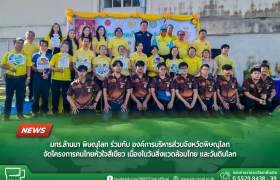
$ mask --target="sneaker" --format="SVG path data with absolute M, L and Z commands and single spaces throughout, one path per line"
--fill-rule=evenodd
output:
M 66 117 L 70 117 L 69 111 L 68 113 L 64 113 L 65 118 Z
M 42 111 L 41 115 L 44 119 L 45 118 L 47 117 L 47 113 L 43 112 Z
M 8 116 L 4 116 L 2 120 L 0 121 L 4 122 L 9 121 L 9 117 Z
M 53 112 L 52 117 L 57 117 L 58 113 L 54 113 Z
M 100 111 L 97 111 L 97 115 L 102 115 L 102 111 L 98 110 Z
M 30 119 L 34 119 L 37 118 L 37 114 L 35 114 L 33 113 L 30 117 Z
M 223 115 L 223 109 L 220 105 L 219 107 L 219 110 L 221 115 Z
M 23 115 L 19 115 L 18 114 L 17 119 L 22 120 L 26 119 Z
M 266 111 L 266 115 L 269 117 L 273 117 L 272 113 L 268 111 Z
M 263 119 L 263 116 L 256 112 L 253 112 L 253 114 L 256 118 Z

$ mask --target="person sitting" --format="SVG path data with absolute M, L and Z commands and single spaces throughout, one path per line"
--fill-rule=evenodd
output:
M 269 66 L 269 62 L 267 60 L 263 60 L 261 65 L 267 65 L 269 69 L 269 73 L 268 76 L 271 76 L 272 75 L 272 71 Z
M 78 75 L 79 78 L 73 82 L 71 84 L 67 92 L 67 99 L 70 104 L 73 108 L 72 110 L 72 114 L 71 118 L 72 124 L 77 125 L 81 124 L 84 122 L 88 124 L 93 124 L 96 118 L 96 114 L 95 110 L 96 110 L 97 103 L 100 99 L 102 92 L 100 88 L 96 82 L 94 80 L 87 77 L 87 72 L 88 68 L 84 65 L 80 65 L 77 69 Z M 93 89 L 96 93 L 97 91 L 97 95 L 96 97 L 94 102 L 93 100 Z M 75 102 L 73 102 L 72 97 L 73 93 Z
M 218 67 L 215 60 L 211 59 L 210 56 L 210 51 L 206 49 L 203 51 L 202 52 L 202 60 L 201 58 L 202 64 L 206 64 L 209 65 L 209 72 L 208 76 L 213 78 L 215 80 L 216 75 Z
M 172 78 L 176 76 L 176 75 L 181 73 L 178 66 L 182 61 L 183 63 L 183 61 L 179 56 L 178 52 L 178 48 L 175 46 L 174 46 L 170 49 L 170 53 L 168 59 L 166 61 L 166 65 L 168 69 L 167 74 L 172 77 Z

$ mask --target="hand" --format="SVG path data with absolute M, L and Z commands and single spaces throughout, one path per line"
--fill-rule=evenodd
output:
M 142 104 L 142 110 L 146 110 L 147 108 L 147 102 L 145 100 Z
M 25 84 L 28 85 L 30 83 L 30 79 L 26 79 L 26 80 Z
M 110 108 L 111 110 L 111 108 L 108 103 L 104 105 L 106 106 L 104 108 L 105 112 L 107 112 L 108 114 L 109 110 Z
M 270 98 L 268 98 L 268 101 L 272 102 L 272 99 Z
M 79 113 L 78 107 L 75 105 L 74 107 L 73 105 L 72 114 L 76 114 Z
M 164 107 L 160 102 L 156 104 L 158 105 L 158 106 L 160 110 L 164 110 Z
M 54 47 L 49 47 L 50 50 L 54 50 Z
M 214 110 L 217 111 L 219 110 L 219 108 L 217 104 L 215 103 L 211 106 L 214 107 Z
M 121 111 L 124 112 L 128 111 L 127 110 L 127 104 L 124 103 L 121 107 Z
M 98 75 L 98 78 L 99 80 L 104 81 L 106 79 L 103 77 L 99 77 Z
M 156 72 L 154 73 L 159 74 L 159 71 L 157 70 L 154 71 Z
M 43 69 L 37 69 L 38 72 L 41 73 L 45 72 L 45 70 Z
M 243 108 L 243 106 L 238 102 L 237 101 L 236 105 L 238 108 L 238 109 L 242 110 Z
M 63 69 L 59 69 L 60 74 L 61 73 L 64 73 L 64 70 Z
M 261 105 L 265 105 L 266 104 L 265 100 L 259 99 L 259 101 L 258 101 Z
M 204 103 L 202 104 L 201 105 L 203 111 L 207 111 L 207 107 Z
M 97 110 L 96 109 L 97 103 L 93 103 L 92 107 L 91 105 L 90 108 L 91 109 Z
M 12 72 L 16 72 L 16 70 L 17 69 L 13 68 L 8 69 Z
M 142 105 L 138 100 L 137 104 L 137 108 L 140 112 L 143 108 Z
M 170 101 L 168 104 L 167 109 L 172 109 L 173 107 L 173 102 Z
M 45 75 L 42 75 L 43 79 L 48 79 L 49 73 L 45 73 Z
M 189 109 L 192 109 L 194 107 L 195 103 L 196 102 L 192 102 L 190 106 L 189 105 Z
M 223 105 L 225 109 L 229 109 L 229 104 L 225 102 L 223 102 Z
M 190 107 L 190 105 L 187 101 L 183 104 L 188 108 Z

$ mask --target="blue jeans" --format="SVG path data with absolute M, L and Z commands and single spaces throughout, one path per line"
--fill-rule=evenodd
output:
M 126 112 L 122 112 L 121 109 L 122 104 L 109 104 L 110 107 L 109 112 L 105 112 L 105 110 L 102 111 L 102 119 L 104 122 L 108 122 L 112 120 L 112 118 L 114 111 L 116 111 L 118 115 L 119 120 L 124 122 L 128 120 L 128 114 L 129 110 L 128 107 Z
M 94 123 L 96 118 L 96 114 L 95 110 L 91 109 L 79 109 L 79 112 L 77 114 L 73 114 L 72 112 L 71 119 L 73 125 L 77 125 L 81 124 L 85 122 L 87 124 L 92 124 Z
M 6 78 L 6 84 L 5 82 L 6 90 L 6 94 L 5 107 L 4 112 L 5 116 L 9 117 L 10 115 L 12 103 L 13 98 L 14 94 L 14 90 L 16 90 L 16 103 L 17 115 L 23 115 L 23 106 L 24 100 L 23 95 L 25 91 L 26 87 L 25 83 L 26 81 L 26 77 L 17 78 L 7 77 Z

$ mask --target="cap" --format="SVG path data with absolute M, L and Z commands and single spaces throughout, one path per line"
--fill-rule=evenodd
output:
M 160 27 L 160 30 L 165 30 L 163 29 L 167 30 L 167 27 L 163 25 L 163 26 Z

